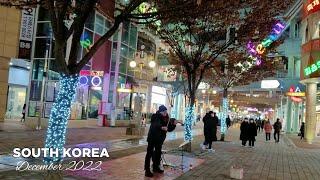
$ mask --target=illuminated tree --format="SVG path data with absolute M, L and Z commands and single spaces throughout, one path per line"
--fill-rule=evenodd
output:
M 82 42 L 83 45 L 87 47 L 87 53 L 79 60 L 77 56 L 79 50 L 79 46 L 85 23 L 90 13 L 99 8 L 102 1 L 94 0 L 7 0 L 1 0 L 0 5 L 5 6 L 23 8 L 33 8 L 39 6 L 45 9 L 49 12 L 53 35 L 55 42 L 54 51 L 56 67 L 60 76 L 59 84 L 60 88 L 57 96 L 51 110 L 45 145 L 46 148 L 58 148 L 61 153 L 65 143 L 65 138 L 70 111 L 71 103 L 74 98 L 76 93 L 76 89 L 79 79 L 79 73 L 83 67 L 87 64 L 100 47 L 117 31 L 121 23 L 128 21 L 139 23 L 147 23 L 165 19 L 176 19 L 186 14 L 181 14 L 180 9 L 189 8 L 196 2 L 194 0 L 188 1 L 179 0 L 175 1 L 167 0 L 156 0 L 152 1 L 146 0 L 140 0 L 122 1 L 127 3 L 117 3 L 115 15 L 113 23 L 109 30 L 94 43 L 90 45 Z M 45 158 L 45 162 L 58 162 L 62 160 L 61 156 L 57 157 L 49 157 Z M 67 46 L 70 47 L 69 52 L 66 52 Z M 66 21 L 70 22 L 67 25 Z
M 189 16 L 183 17 L 177 22 L 174 20 L 162 21 L 160 26 L 157 27 L 157 31 L 162 39 L 171 47 L 171 52 L 178 66 L 181 66 L 188 84 L 187 88 L 188 104 L 185 114 L 185 141 L 191 141 L 192 137 L 191 125 L 194 118 L 194 107 L 196 98 L 196 94 L 199 84 L 215 65 L 215 62 L 223 57 L 223 55 L 232 51 L 238 51 L 245 50 L 246 44 L 250 39 L 257 40 L 267 35 L 270 28 L 275 21 L 274 17 L 280 14 L 292 1 L 285 1 L 278 0 L 270 2 L 266 0 L 258 2 L 254 0 L 250 1 L 244 1 L 240 0 L 232 1 L 216 1 L 218 0 L 204 1 L 198 0 L 198 6 L 191 9 L 184 9 L 185 14 L 189 11 L 199 12 L 209 10 L 208 13 L 204 13 L 195 17 Z M 236 46 L 241 49 L 235 49 Z M 234 45 L 236 41 L 237 46 Z M 236 40 L 236 34 L 238 35 Z

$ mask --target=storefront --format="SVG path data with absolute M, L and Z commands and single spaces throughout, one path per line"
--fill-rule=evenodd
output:
M 317 114 L 316 110 L 317 100 L 317 85 L 320 81 L 320 49 L 319 45 L 320 41 L 320 4 L 313 0 L 305 0 L 303 8 L 302 31 L 302 50 L 301 73 L 300 72 L 301 83 L 306 84 L 306 111 L 305 118 L 306 127 L 305 138 L 308 143 L 312 143 L 313 139 L 317 134 Z
M 6 119 L 20 119 L 21 117 L 23 107 L 26 102 L 26 95 L 28 86 L 29 78 L 30 64 L 29 62 L 22 59 L 11 59 L 10 64 L 9 70 L 8 85 L 9 85 L 8 90 L 7 102 L 6 115 Z
M 40 115 L 45 118 L 49 117 L 52 105 L 56 98 L 59 90 L 59 75 L 56 68 L 55 61 L 55 57 L 53 51 L 55 43 L 53 38 L 49 15 L 48 12 L 41 8 L 38 8 L 35 13 L 36 19 L 34 43 L 34 52 L 32 53 L 31 78 L 29 82 L 29 87 L 27 105 L 28 108 L 27 113 L 28 117 L 37 117 Z M 109 74 L 112 42 L 110 39 L 102 45 L 92 58 L 90 62 L 84 66 L 79 75 L 80 76 L 79 85 L 77 89 L 76 97 L 71 107 L 71 120 L 81 120 L 85 119 L 98 118 L 98 109 L 99 105 L 102 100 L 103 92 L 105 88 L 104 84 L 108 84 L 107 79 Z M 97 41 L 111 26 L 111 19 L 103 15 L 97 10 L 90 14 L 86 22 L 79 44 L 80 48 L 78 52 L 78 57 L 80 58 L 84 56 L 88 50 L 88 47 Z M 42 112 L 39 111 L 43 108 Z

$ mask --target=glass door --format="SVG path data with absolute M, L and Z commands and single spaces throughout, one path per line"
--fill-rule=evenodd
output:
M 27 88 L 26 87 L 16 86 L 9 86 L 7 102 L 7 106 L 6 117 L 10 119 L 20 119 L 22 116 L 22 109 L 26 99 L 26 92 Z

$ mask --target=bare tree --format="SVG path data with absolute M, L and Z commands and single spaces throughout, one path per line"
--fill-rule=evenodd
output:
M 214 65 L 217 60 L 224 54 L 231 51 L 235 41 L 235 29 L 237 29 L 238 39 L 238 47 L 245 48 L 247 42 L 252 37 L 258 40 L 266 35 L 271 25 L 274 21 L 274 17 L 293 1 L 274 1 L 271 3 L 268 1 L 223 1 L 204 1 L 198 0 L 199 7 L 191 9 L 196 12 L 201 11 L 197 8 L 209 7 L 210 11 L 199 16 L 195 17 L 189 16 L 183 17 L 177 22 L 173 20 L 162 22 L 161 26 L 157 28 L 159 35 L 171 48 L 171 52 L 178 65 L 182 67 L 186 79 L 188 84 L 187 88 L 188 104 L 185 114 L 185 141 L 191 141 L 192 137 L 191 130 L 192 122 L 194 119 L 194 107 L 196 98 L 195 96 L 199 85 L 205 76 Z M 226 38 L 227 31 L 228 34 Z

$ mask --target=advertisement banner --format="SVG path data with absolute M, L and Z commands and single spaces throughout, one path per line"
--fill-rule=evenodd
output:
M 20 32 L 19 51 L 19 58 L 24 59 L 31 59 L 32 37 L 33 38 L 34 19 L 35 9 L 30 8 L 28 9 L 24 9 L 22 10 L 21 25 Z

